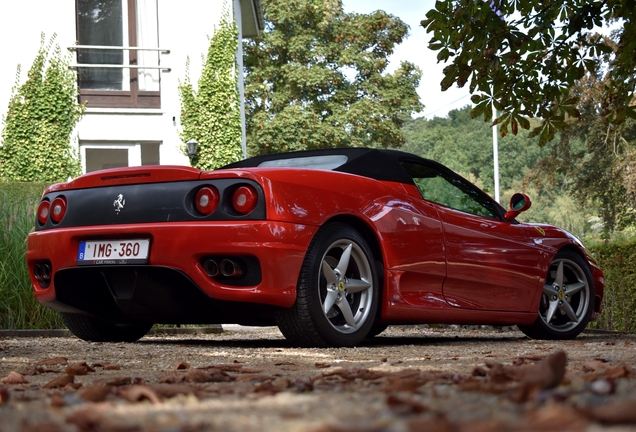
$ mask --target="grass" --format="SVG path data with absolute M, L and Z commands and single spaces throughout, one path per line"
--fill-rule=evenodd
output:
M 26 264 L 27 235 L 34 227 L 36 211 L 42 192 L 47 185 L 42 183 L 14 183 L 0 182 L 0 329 L 37 329 L 64 328 L 60 315 L 56 312 L 42 307 L 33 296 Z
M 34 228 L 37 207 L 42 192 L 47 185 L 42 183 L 14 183 L 0 182 L 0 329 L 48 329 L 65 327 L 58 313 L 41 306 L 33 295 L 26 265 L 27 234 Z M 592 242 L 590 246 L 605 273 L 606 285 L 603 313 L 599 321 L 592 323 L 592 327 L 628 332 L 636 332 L 636 316 L 633 312 L 636 308 L 636 240 L 632 237 L 628 239 L 617 239 L 610 242 Z

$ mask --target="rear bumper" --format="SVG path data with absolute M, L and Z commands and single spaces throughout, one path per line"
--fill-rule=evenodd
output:
M 204 298 L 233 302 L 255 303 L 283 307 L 291 307 L 295 301 L 297 279 L 307 248 L 317 229 L 313 226 L 264 221 L 243 221 L 239 222 L 201 222 L 138 224 L 111 226 L 64 228 L 39 231 L 28 234 L 27 262 L 34 293 L 39 302 L 54 309 L 63 310 L 69 304 L 68 296 L 91 297 L 91 283 L 99 284 L 107 267 L 111 275 L 119 268 L 122 274 L 131 273 L 132 266 L 78 266 L 76 260 L 80 241 L 91 239 L 116 240 L 130 238 L 146 238 L 150 240 L 150 250 L 147 264 L 134 267 L 143 274 L 150 273 L 153 280 L 165 279 L 165 283 L 149 283 L 144 289 L 145 296 L 152 296 L 152 286 L 156 286 L 169 285 L 178 291 L 173 285 L 189 285 L 202 293 Z M 225 283 L 207 275 L 201 262 L 205 256 L 229 255 L 254 257 L 260 265 L 261 277 L 255 285 L 239 286 Z M 51 266 L 51 283 L 45 287 L 35 278 L 34 270 L 35 265 L 48 260 Z M 107 282 L 113 297 L 118 297 L 116 282 Z M 159 268 L 169 269 L 170 276 L 162 277 Z M 77 277 L 86 285 L 83 290 L 78 289 Z M 130 288 L 121 288 L 119 292 L 124 292 Z

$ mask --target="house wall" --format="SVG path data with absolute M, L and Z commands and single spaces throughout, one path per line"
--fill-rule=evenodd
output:
M 202 67 L 202 57 L 207 51 L 209 44 L 208 36 L 213 34 L 215 25 L 219 22 L 225 1 L 220 0 L 158 0 L 159 46 L 171 52 L 161 56 L 161 66 L 172 70 L 161 74 L 161 109 L 127 108 L 95 108 L 89 107 L 77 127 L 78 144 L 99 146 L 128 147 L 137 155 L 129 160 L 130 166 L 142 163 L 138 155 L 140 143 L 160 143 L 159 162 L 164 165 L 186 165 L 190 162 L 180 149 L 183 144 L 179 136 L 180 128 L 179 120 L 180 106 L 178 83 L 184 80 L 186 60 L 190 59 L 190 80 L 196 84 Z M 4 41 L 2 67 L 0 71 L 0 115 L 5 116 L 14 81 L 17 64 L 22 64 L 21 82 L 25 81 L 28 71 L 40 45 L 40 33 L 45 32 L 47 40 L 53 33 L 57 34 L 56 42 L 63 48 L 76 44 L 75 0 L 27 0 L 4 2 L 0 5 L 0 39 Z

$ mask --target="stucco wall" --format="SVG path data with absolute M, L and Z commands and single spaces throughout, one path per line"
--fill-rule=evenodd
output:
M 158 0 L 159 46 L 171 51 L 161 56 L 161 65 L 170 68 L 171 72 L 163 72 L 161 76 L 161 109 L 117 109 L 89 108 L 77 128 L 77 134 L 82 141 L 117 142 L 148 141 L 161 142 L 160 158 L 161 164 L 188 164 L 188 158 L 179 151 L 180 139 L 178 82 L 185 78 L 186 59 L 190 57 L 190 77 L 193 83 L 197 82 L 202 66 L 202 57 L 207 51 L 209 44 L 208 36 L 212 35 L 222 13 L 224 0 Z M 0 116 L 5 115 L 15 78 L 17 64 L 22 64 L 22 83 L 25 78 L 39 47 L 41 31 L 45 31 L 47 40 L 53 33 L 57 33 L 57 42 L 64 48 L 74 44 L 76 39 L 75 14 L 75 0 L 32 0 L 26 1 L 4 2 L 0 3 L 0 39 L 4 42 L 2 67 L 0 71 Z

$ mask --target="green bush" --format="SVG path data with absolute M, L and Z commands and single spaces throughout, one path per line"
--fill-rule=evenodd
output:
M 43 183 L 14 183 L 0 182 L 0 329 L 32 329 L 65 328 L 58 313 L 43 307 L 38 303 L 33 294 L 26 265 L 26 241 L 28 233 L 33 229 L 38 205 L 42 192 L 47 185 Z
M 211 38 L 208 51 L 198 83 L 199 88 L 195 89 L 189 78 L 189 58 L 186 67 L 185 82 L 180 82 L 179 89 L 181 100 L 181 115 L 180 119 L 183 130 L 180 136 L 184 143 L 193 139 L 199 143 L 198 151 L 191 161 L 192 166 L 205 170 L 210 170 L 240 160 L 242 155 L 241 142 L 241 126 L 239 96 L 237 86 L 237 68 L 235 63 L 237 44 L 237 28 L 231 14 L 231 9 L 226 4 L 222 19 Z M 188 154 L 184 146 L 183 151 Z
M 20 85 L 20 65 L 17 71 L 16 82 L 13 88 L 6 115 L 3 120 L 2 141 L 0 148 L 0 180 L 28 182 L 57 182 L 81 175 L 81 165 L 78 154 L 71 142 L 71 138 L 74 127 L 84 111 L 84 105 L 78 103 L 78 97 L 75 72 L 69 68 L 70 60 L 70 53 L 63 54 L 59 45 L 54 46 L 55 34 L 46 46 L 42 33 L 41 45 L 33 64 L 29 70 L 27 80 Z
M 602 313 L 600 319 L 593 325 L 598 328 L 631 333 L 636 332 L 636 239 L 615 241 L 609 243 L 600 243 L 590 247 L 593 253 L 605 275 L 605 288 Z

